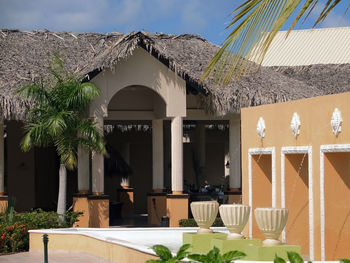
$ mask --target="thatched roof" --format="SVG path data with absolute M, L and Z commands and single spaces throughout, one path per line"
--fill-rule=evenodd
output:
M 124 35 L 116 33 L 112 35 L 88 34 L 55 33 L 47 31 L 29 31 L 7 30 L 0 30 L 0 110 L 4 119 L 23 119 L 26 111 L 29 105 L 17 96 L 14 96 L 14 91 L 23 84 L 39 76 L 47 76 L 47 67 L 50 59 L 57 52 L 64 56 L 65 62 L 69 69 L 77 72 L 97 54 L 103 51 Z
M 333 94 L 345 92 L 350 91 L 350 64 L 329 64 L 325 65 L 314 65 L 294 67 L 273 67 L 274 70 L 281 73 L 286 76 L 290 78 L 299 80 L 305 83 L 310 86 L 314 86 L 320 89 L 325 94 Z
M 92 33 L 57 33 L 46 31 L 34 31 L 0 30 L 0 110 L 5 119 L 23 119 L 28 105 L 13 94 L 14 90 L 37 76 L 47 74 L 46 67 L 51 56 L 56 53 L 63 55 L 67 66 L 82 76 L 88 76 L 92 78 L 102 70 L 117 66 L 118 61 L 132 54 L 133 50 L 139 46 L 145 49 L 180 76 L 186 80 L 188 92 L 205 94 L 203 98 L 208 110 L 216 114 L 224 114 L 230 112 L 238 112 L 243 107 L 272 103 L 317 96 L 324 94 L 314 82 L 308 83 L 301 76 L 293 78 L 270 68 L 262 68 L 260 72 L 247 77 L 242 77 L 237 81 L 231 82 L 226 88 L 216 88 L 212 80 L 203 83 L 199 82 L 207 64 L 217 51 L 219 47 L 195 35 L 179 35 L 155 34 L 140 32 L 127 34 L 115 33 L 104 34 Z

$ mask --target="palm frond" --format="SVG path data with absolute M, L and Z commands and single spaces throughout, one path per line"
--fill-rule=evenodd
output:
M 42 123 L 30 123 L 25 126 L 26 133 L 22 140 L 20 144 L 22 150 L 25 151 L 29 151 L 32 147 L 36 146 L 41 147 L 45 147 L 51 144 L 52 140 L 51 136 L 49 136 L 46 128 L 44 124 Z
M 67 168 L 71 170 L 76 166 L 77 162 L 77 141 L 76 137 L 72 134 L 65 133 L 60 136 L 57 136 L 54 140 L 54 144 L 56 148 L 57 152 L 60 157 L 61 163 L 65 165 Z
M 233 16 L 232 21 L 227 28 L 234 28 L 224 42 L 223 45 L 209 63 L 201 79 L 202 81 L 212 76 L 217 85 L 227 85 L 230 81 L 250 72 L 258 70 L 274 38 L 280 29 L 297 9 L 301 4 L 301 9 L 292 23 L 286 36 L 287 37 L 289 32 L 293 29 L 298 21 L 304 16 L 307 18 L 320 0 L 247 0 L 232 12 Z M 342 0 L 328 0 L 316 21 L 315 25 L 323 21 L 327 16 Z
M 294 20 L 288 32 L 288 33 L 294 28 L 296 24 L 304 14 L 307 10 L 310 10 L 306 16 L 305 19 L 309 16 L 311 12 L 314 8 L 318 1 L 319 0 L 307 0 L 302 8 L 295 19 Z
M 105 147 L 105 142 L 103 137 L 100 133 L 96 128 L 96 124 L 91 121 L 92 120 L 86 119 L 82 119 L 77 126 L 79 128 L 77 128 L 79 136 L 80 143 L 86 148 L 96 152 L 99 152 L 105 154 L 107 153 Z
M 36 103 L 45 104 L 49 102 L 49 96 L 47 91 L 45 90 L 43 80 L 41 79 L 40 81 L 24 85 L 16 90 L 15 93 L 19 94 L 25 98 L 30 100 Z
M 216 83 L 224 84 L 225 85 L 231 80 L 233 76 L 238 77 L 245 72 L 249 59 L 250 61 L 254 57 L 259 60 L 259 52 L 263 55 L 265 47 L 261 44 L 268 43 L 271 34 L 273 34 L 272 29 L 279 31 L 274 24 L 281 16 L 286 19 L 288 19 L 287 15 L 285 11 L 290 9 L 291 4 L 292 5 L 298 4 L 301 0 L 278 0 L 274 1 L 264 0 L 245 1 L 246 2 L 234 17 L 232 23 L 228 26 L 231 27 L 236 26 L 226 39 L 223 46 L 212 60 L 202 78 L 203 79 L 214 73 L 215 68 L 217 70 L 214 75 Z M 249 63 L 249 67 L 254 67 L 253 63 Z
M 75 108 L 80 111 L 84 112 L 91 101 L 95 98 L 100 95 L 100 90 L 94 84 L 89 82 L 84 82 L 86 83 L 76 83 L 75 87 L 73 89 L 73 87 L 68 91 L 70 91 L 66 98 L 67 107 L 70 108 Z
M 63 84 L 67 75 L 67 74 L 64 69 L 64 62 L 63 60 L 58 53 L 55 53 L 49 62 L 49 65 L 48 70 L 50 73 L 56 80 L 58 84 Z
M 28 111 L 26 118 L 27 123 L 28 122 L 32 122 L 36 121 L 40 119 L 45 115 L 47 111 L 46 107 L 42 107 L 38 108 L 34 108 Z
M 58 134 L 62 134 L 63 131 L 67 128 L 67 124 L 65 120 L 66 115 L 65 114 L 61 112 L 57 112 L 48 116 L 48 119 L 46 124 L 49 132 L 52 137 L 54 137 L 58 135 Z
M 76 167 L 77 163 L 77 155 L 75 151 L 71 148 L 66 148 L 60 155 L 61 163 L 65 165 L 69 170 L 73 170 Z
M 37 107 L 30 110 L 27 116 L 25 129 L 26 133 L 21 143 L 21 147 L 24 151 L 28 151 L 34 146 L 43 146 L 54 145 L 62 163 L 69 169 L 73 169 L 77 163 L 77 149 L 80 144 L 87 149 L 95 152 L 106 153 L 105 144 L 103 137 L 98 130 L 95 123 L 88 119 L 83 118 L 90 101 L 100 94 L 99 89 L 92 83 L 84 83 L 72 73 L 65 71 L 63 61 L 58 55 L 53 57 L 53 61 L 49 69 L 54 80 L 52 83 L 52 78 L 48 80 L 41 79 L 38 83 L 27 84 L 16 91 L 26 98 L 32 100 L 36 103 Z
M 317 19 L 314 25 L 315 26 L 319 23 L 323 21 L 327 17 L 331 10 L 332 10 L 342 1 L 340 0 L 328 0 L 321 13 Z

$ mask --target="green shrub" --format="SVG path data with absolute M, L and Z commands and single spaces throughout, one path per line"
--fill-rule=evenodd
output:
M 0 229 L 0 252 L 14 252 L 28 250 L 29 240 L 29 236 L 27 231 L 28 229 L 26 225 L 20 224 L 14 223 L 16 224 L 11 225 L 7 225 L 1 224 Z
M 62 220 L 60 220 L 60 215 L 55 212 L 46 212 L 40 209 L 38 209 L 31 212 L 13 214 L 10 221 L 8 216 L 5 214 L 0 215 L 0 253 L 14 252 L 27 251 L 29 247 L 29 237 L 28 230 L 35 229 L 62 228 L 71 227 L 78 219 L 78 217 L 83 213 L 79 212 L 72 212 L 70 211 L 64 214 L 65 222 L 62 223 Z
M 183 219 L 179 220 L 179 223 L 180 227 L 199 227 L 193 218 L 188 218 L 190 219 Z M 224 227 L 224 225 L 221 218 L 216 218 L 212 226 L 215 227 Z
M 71 227 L 78 219 L 78 217 L 83 213 L 77 212 L 72 212 L 70 211 L 64 214 L 65 222 L 61 222 L 59 214 L 53 211 L 47 212 L 40 209 L 37 209 L 32 212 L 24 213 L 17 214 L 15 217 L 15 221 L 29 226 L 30 229 L 41 229 L 56 228 L 60 228 Z

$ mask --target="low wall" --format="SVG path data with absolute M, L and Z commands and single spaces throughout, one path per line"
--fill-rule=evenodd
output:
M 89 253 L 108 260 L 112 262 L 125 263 L 144 262 L 150 259 L 159 259 L 155 256 L 150 254 L 126 247 L 122 245 L 118 244 L 83 235 L 84 234 L 65 234 L 49 233 L 48 236 L 49 239 L 48 246 L 49 251 L 53 250 L 76 251 Z M 43 243 L 42 239 L 43 233 L 30 233 L 30 251 L 40 250 L 41 252 L 43 249 Z

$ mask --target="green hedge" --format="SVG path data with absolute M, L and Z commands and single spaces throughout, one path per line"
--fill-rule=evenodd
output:
M 190 219 L 183 219 L 179 220 L 179 223 L 180 227 L 199 227 L 193 218 L 188 218 Z M 215 227 L 224 227 L 224 225 L 221 218 L 216 218 L 212 226 Z
M 55 212 L 46 212 L 40 209 L 31 212 L 21 213 L 13 214 L 15 213 L 8 214 L 4 214 L 0 215 L 0 253 L 27 251 L 29 247 L 29 235 L 28 230 L 35 229 L 63 228 L 70 227 L 77 221 L 78 221 L 78 217 L 83 213 L 79 212 L 72 212 L 70 211 L 63 215 L 65 219 L 63 223 L 61 216 Z

